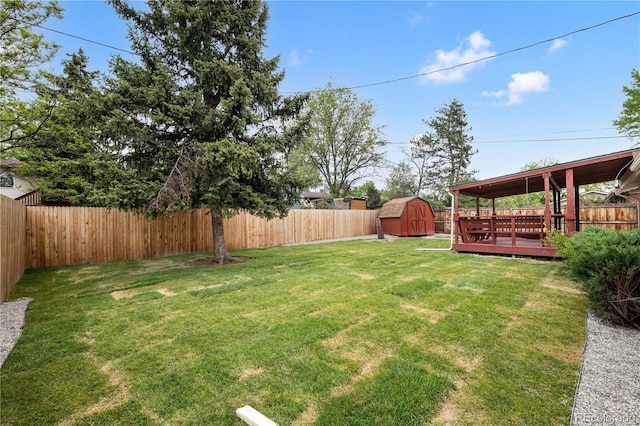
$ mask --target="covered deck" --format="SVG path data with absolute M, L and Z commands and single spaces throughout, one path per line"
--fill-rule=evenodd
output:
M 616 188 L 640 187 L 640 149 L 634 149 L 495 178 L 451 187 L 450 190 L 453 195 L 453 216 L 455 237 L 452 250 L 463 252 L 531 256 L 538 257 L 556 257 L 557 248 L 544 242 L 545 230 L 550 229 L 560 230 L 569 235 L 580 230 L 580 210 L 579 189 L 581 185 L 612 181 L 616 182 Z M 499 198 L 537 192 L 544 192 L 545 205 L 543 215 L 525 215 L 497 216 L 495 209 L 495 200 Z M 473 196 L 476 201 L 476 216 L 460 216 L 459 211 L 459 195 Z M 492 200 L 492 214 L 488 216 L 480 216 L 480 198 Z M 566 207 L 561 206 L 561 198 L 563 189 L 566 193 Z

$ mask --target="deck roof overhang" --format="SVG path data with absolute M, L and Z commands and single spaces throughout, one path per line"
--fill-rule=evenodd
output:
M 622 183 L 618 186 L 640 186 L 640 148 L 560 164 L 552 166 L 489 179 L 450 187 L 450 191 L 465 195 L 479 198 L 492 199 L 515 195 L 545 191 L 545 175 L 549 174 L 551 181 L 560 188 L 566 188 L 566 171 L 573 168 L 573 186 L 579 186 L 596 183 L 618 180 Z

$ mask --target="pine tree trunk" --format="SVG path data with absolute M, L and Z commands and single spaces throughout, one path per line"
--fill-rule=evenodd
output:
M 213 262 L 220 264 L 226 263 L 230 263 L 236 261 L 228 253 L 226 247 L 226 243 L 224 235 L 224 230 L 223 221 L 221 218 L 217 217 L 211 211 L 211 218 L 213 235 L 213 239 L 214 257 Z

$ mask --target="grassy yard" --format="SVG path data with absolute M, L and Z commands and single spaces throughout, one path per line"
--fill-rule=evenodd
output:
M 30 297 L 24 333 L 0 372 L 2 425 L 172 424 L 243 425 L 235 416 L 236 408 L 249 404 L 281 425 L 393 425 L 432 424 L 553 425 L 568 424 L 579 371 L 584 335 L 584 299 L 576 284 L 562 275 L 560 263 L 417 250 L 426 247 L 448 247 L 448 240 L 398 239 L 391 241 L 365 240 L 239 251 L 232 254 L 255 257 L 250 262 L 224 266 L 186 267 L 185 262 L 203 255 L 27 271 L 11 298 Z

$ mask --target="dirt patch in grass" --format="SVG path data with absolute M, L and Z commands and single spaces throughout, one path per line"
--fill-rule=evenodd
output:
M 310 403 L 305 410 L 305 411 L 300 414 L 291 424 L 291 426 L 301 426 L 313 424 L 317 421 L 319 415 L 316 403 Z
M 96 272 L 101 270 L 102 269 L 98 266 L 83 266 L 82 269 L 78 270 L 78 273 L 81 274 L 88 274 Z
M 543 281 L 541 285 L 546 288 L 558 291 L 574 294 L 585 294 L 581 289 L 563 285 L 555 284 L 559 281 L 556 278 L 555 274 L 546 277 Z
M 395 279 L 398 281 L 403 282 L 410 282 L 419 279 L 424 278 L 421 276 L 399 276 Z
M 261 374 L 266 370 L 263 368 L 259 368 L 255 369 L 247 368 L 249 369 L 244 369 L 240 375 L 238 380 L 242 381 L 245 380 L 250 377 Z
M 584 294 L 581 290 L 573 288 L 562 286 L 545 283 L 541 286 L 551 289 L 570 293 L 575 294 Z
M 446 346 L 430 346 L 426 349 L 449 360 L 454 365 L 465 370 L 469 374 L 473 372 L 482 361 L 482 357 L 478 356 L 471 358 L 463 354 L 461 348 L 455 345 L 448 345 Z
M 326 347 L 333 349 L 337 349 L 348 343 L 350 338 L 349 334 L 350 334 L 353 329 L 357 328 L 370 321 L 378 315 L 372 312 L 365 316 L 361 318 L 356 322 L 339 331 L 333 336 L 328 338 L 321 341 L 321 344 Z
M 414 305 L 404 304 L 400 306 L 403 308 L 403 309 L 413 311 L 426 316 L 431 324 L 435 324 L 447 315 L 447 312 L 438 311 L 416 306 Z
M 508 334 L 511 330 L 515 324 L 517 324 L 519 320 L 519 315 L 515 315 L 510 317 L 510 321 L 506 323 L 504 328 L 499 334 L 500 336 L 504 336 Z
M 144 291 L 145 290 L 135 289 L 133 289 L 129 290 L 125 290 L 115 291 L 109 294 L 116 300 L 120 300 L 126 298 L 130 298 L 143 293 Z
M 444 289 L 453 289 L 470 291 L 474 293 L 475 294 L 480 294 L 484 292 L 485 290 L 480 288 L 464 285 L 457 285 L 449 283 L 448 283 L 443 286 Z
M 359 372 L 354 375 L 350 378 L 349 382 L 343 385 L 333 388 L 331 395 L 334 397 L 345 395 L 351 393 L 354 389 L 357 383 L 367 377 L 372 376 L 383 361 L 391 355 L 391 352 L 383 352 L 380 356 L 375 359 L 368 360 L 362 367 Z
M 166 259 L 160 260 L 152 259 L 148 259 L 142 263 L 139 267 L 132 270 L 129 273 L 133 275 L 142 274 L 159 271 L 178 268 L 185 266 L 180 262 Z
M 161 288 L 163 289 L 158 289 L 157 292 L 165 296 L 171 297 L 177 295 L 177 293 L 171 291 L 165 288 Z
M 124 404 L 129 401 L 131 397 L 129 388 L 126 383 L 126 379 L 124 375 L 113 370 L 111 361 L 99 368 L 108 378 L 108 384 L 116 389 L 113 394 L 103 398 L 86 408 L 76 412 L 57 425 L 64 426 L 78 424 L 84 418 L 92 415 L 110 410 Z
M 551 309 L 555 306 L 547 302 L 540 300 L 534 300 L 530 299 L 525 302 L 523 308 L 528 309 Z
M 226 265 L 231 264 L 241 263 L 250 261 L 254 259 L 253 257 L 243 256 L 239 256 L 237 257 L 232 257 L 233 261 L 228 261 L 222 264 L 222 265 L 216 262 L 214 262 L 214 258 L 205 258 L 192 260 L 185 263 L 186 266 L 222 266 Z
M 372 280 L 377 278 L 377 276 L 369 274 L 363 273 L 355 273 L 354 275 L 363 280 Z
M 466 394 L 466 379 L 459 379 L 454 382 L 455 389 L 441 406 L 438 412 L 434 418 L 431 424 L 443 424 L 450 425 L 458 423 L 460 412 L 459 407 L 463 407 L 467 404 L 468 398 Z M 480 356 L 474 357 L 476 358 L 463 360 L 462 358 L 457 359 L 456 363 L 465 369 L 465 370 L 470 376 L 482 361 L 482 357 Z

